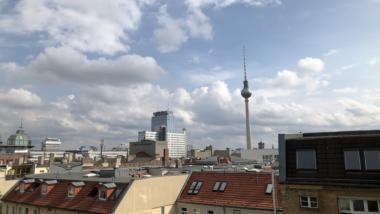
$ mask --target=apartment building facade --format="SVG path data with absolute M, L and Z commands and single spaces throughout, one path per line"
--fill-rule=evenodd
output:
M 354 214 L 380 213 L 380 131 L 356 131 L 290 134 L 279 134 L 280 174 L 281 191 L 284 213 L 296 213 Z
M 3 204 L 2 209 L 2 213 L 7 214 L 66 214 L 96 213 L 100 214 L 115 213 L 129 213 L 133 214 L 142 213 L 175 214 L 175 202 L 187 178 L 187 175 L 173 175 L 145 178 L 134 179 L 126 177 L 99 177 L 92 174 L 76 173 L 69 174 L 49 174 L 33 175 L 27 176 L 7 192 L 2 199 Z

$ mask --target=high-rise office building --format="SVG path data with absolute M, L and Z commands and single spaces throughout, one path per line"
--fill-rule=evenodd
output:
M 157 132 L 161 131 L 162 126 L 163 127 L 166 127 L 167 132 L 175 132 L 175 129 L 174 116 L 172 111 L 157 111 L 159 112 L 154 112 L 151 121 L 151 131 Z
M 170 158 L 177 158 L 186 157 L 186 141 L 187 143 L 186 134 L 186 129 L 182 129 L 182 132 L 175 132 L 174 117 L 173 112 L 169 111 L 160 111 L 158 112 L 154 112 L 152 118 L 151 131 L 140 131 L 138 134 L 138 141 L 147 140 L 153 140 L 166 141 L 168 145 L 169 155 Z

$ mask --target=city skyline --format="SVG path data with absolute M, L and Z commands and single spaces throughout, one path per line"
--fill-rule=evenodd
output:
M 0 4 L 0 116 L 0 133 L 3 141 L 17 130 L 22 117 L 25 129 L 35 142 L 48 136 L 62 139 L 63 145 L 70 148 L 79 144 L 90 145 L 99 144 L 100 138 L 116 145 L 136 140 L 138 130 L 149 130 L 151 113 L 169 108 L 175 112 L 177 127 L 187 127 L 189 143 L 201 147 L 211 144 L 219 148 L 232 147 L 246 147 L 244 108 L 244 101 L 241 96 L 241 47 L 245 44 L 250 86 L 255 95 L 250 101 L 252 123 L 253 147 L 262 139 L 267 145 L 276 144 L 278 133 L 367 129 L 380 129 L 380 101 L 378 84 L 380 64 L 380 22 L 380 2 L 376 0 L 354 1 L 333 1 L 303 2 L 292 0 L 196 0 L 173 2 L 154 0 L 106 3 L 101 1 L 60 2 L 2 0 Z

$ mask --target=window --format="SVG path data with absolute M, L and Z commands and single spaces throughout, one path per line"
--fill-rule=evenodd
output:
M 364 151 L 364 155 L 365 163 L 366 170 L 380 170 L 380 150 L 375 150 L 371 151 L 367 150 L 369 151 Z
M 27 208 L 25 208 L 25 214 L 29 214 L 29 209 Z
M 216 182 L 213 188 L 213 191 L 216 192 L 224 192 L 227 185 L 227 182 Z
M 317 197 L 307 196 L 301 196 L 300 199 L 300 207 L 305 208 L 318 208 L 318 201 Z
M 358 213 L 362 214 L 371 213 L 379 213 L 380 209 L 379 207 L 380 207 L 379 201 L 370 199 L 350 198 L 339 198 L 338 201 L 339 209 L 339 213 L 342 214 L 354 214 Z
M 23 183 L 20 184 L 20 190 L 19 188 L 20 193 L 24 193 L 25 189 L 25 184 Z
M 47 184 L 42 184 L 41 190 L 41 194 L 46 195 L 47 194 L 48 186 Z
M 18 212 L 20 214 L 22 214 L 22 210 L 21 207 L 19 207 Z
M 165 207 L 163 205 L 161 208 L 161 214 L 165 214 Z
M 214 214 L 214 211 L 210 210 L 209 209 L 208 214 Z
M 361 170 L 360 152 L 358 151 L 344 151 L 344 155 L 345 167 L 346 170 Z
M 71 185 L 69 185 L 68 190 L 67 196 L 70 197 L 68 198 L 74 197 L 75 191 L 75 187 Z
M 37 214 L 37 209 L 34 209 L 34 214 Z
M 194 181 L 191 185 L 188 191 L 188 194 L 198 194 L 201 187 L 203 183 L 202 181 Z
M 10 206 L 6 205 L 6 214 L 9 214 L 9 207 Z
M 272 194 L 273 189 L 273 185 L 270 183 L 269 185 L 268 183 L 266 189 L 265 194 Z
M 296 153 L 296 159 L 297 169 L 316 169 L 316 154 L 315 150 L 311 150 L 311 149 L 309 150 L 297 150 Z
M 193 209 L 193 214 L 200 214 L 200 211 L 196 209 Z
M 102 200 L 106 200 L 106 190 L 100 190 L 99 193 L 99 199 Z
M 181 208 L 181 214 L 187 214 L 187 208 Z
M 15 207 L 12 207 L 12 214 L 16 214 L 16 212 Z
M 241 214 L 241 210 L 237 209 L 233 209 L 233 214 Z

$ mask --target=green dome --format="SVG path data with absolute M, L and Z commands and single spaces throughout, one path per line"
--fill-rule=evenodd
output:
M 16 134 L 11 135 L 8 139 L 7 143 L 8 145 L 17 146 L 31 146 L 31 142 L 32 143 L 30 138 L 25 132 L 23 129 L 20 129 L 16 131 Z

